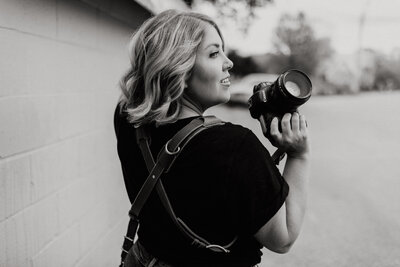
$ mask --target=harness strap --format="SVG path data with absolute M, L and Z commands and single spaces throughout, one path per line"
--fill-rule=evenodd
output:
M 181 130 L 172 137 L 162 148 L 158 155 L 157 161 L 155 164 L 150 150 L 148 137 L 146 137 L 146 132 L 138 128 L 139 133 L 138 136 L 139 145 L 146 163 L 146 165 L 149 171 L 149 174 L 142 187 L 136 197 L 128 214 L 132 217 L 138 217 L 142 208 L 150 195 L 163 172 L 168 170 L 172 165 L 175 158 L 176 158 L 188 141 L 201 131 L 212 125 L 218 121 L 212 120 L 203 120 L 203 118 L 199 118 L 193 120 Z M 181 143 L 183 147 L 180 147 Z
M 143 156 L 146 164 L 147 170 L 152 169 L 155 164 L 152 154 L 151 155 L 150 148 L 151 140 L 149 137 L 148 130 L 146 126 L 140 126 L 136 131 L 136 139 L 137 143 L 142 151 L 149 151 L 150 153 L 142 153 Z
M 122 254 L 121 253 L 122 263 L 133 242 L 139 222 L 139 215 L 141 210 L 154 188 L 155 188 L 165 209 L 178 229 L 190 240 L 192 245 L 209 249 L 216 252 L 229 252 L 228 248 L 236 241 L 237 237 L 231 242 L 225 246 L 215 245 L 202 238 L 196 234 L 179 218 L 175 214 L 172 207 L 161 180 L 159 178 L 163 172 L 168 172 L 173 163 L 179 154 L 192 138 L 202 131 L 210 127 L 223 124 L 223 122 L 213 116 L 207 116 L 198 118 L 193 120 L 170 139 L 163 147 L 159 153 L 157 158 L 157 162 L 155 162 L 151 152 L 149 144 L 151 141 L 146 129 L 142 127 L 137 129 L 136 138 L 143 155 L 149 174 L 145 182 L 136 197 L 129 212 L 130 220 L 128 227 L 128 232 L 124 242 Z

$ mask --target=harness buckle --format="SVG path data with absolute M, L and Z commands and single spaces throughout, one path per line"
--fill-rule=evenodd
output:
M 215 252 L 220 252 L 229 253 L 230 251 L 219 245 L 211 244 L 209 245 L 207 245 L 206 248 L 211 250 Z
M 132 238 L 131 238 L 127 236 L 124 236 L 125 239 L 131 242 L 132 242 L 133 245 L 134 241 Z

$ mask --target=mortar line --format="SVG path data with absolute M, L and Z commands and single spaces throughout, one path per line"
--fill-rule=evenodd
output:
M 57 42 L 73 46 L 91 50 L 95 50 L 103 52 L 107 52 L 99 48 L 85 45 L 69 41 L 67 41 L 60 39 L 48 36 L 30 32 L 25 31 L 15 28 L 10 27 L 0 26 L 0 29 L 19 33 L 35 37 L 43 39 Z
M 80 133 L 69 136 L 65 138 L 61 138 L 49 143 L 42 145 L 39 147 L 35 147 L 30 149 L 24 150 L 5 156 L 0 156 L 0 164 L 2 161 L 9 160 L 18 159 L 18 158 L 31 154 L 35 152 L 39 152 L 46 149 L 68 141 L 91 135 L 92 134 L 98 132 L 103 132 L 112 131 L 110 130 L 105 130 L 110 128 L 102 127 L 100 128 L 96 128 L 95 130 L 91 130 L 83 133 Z

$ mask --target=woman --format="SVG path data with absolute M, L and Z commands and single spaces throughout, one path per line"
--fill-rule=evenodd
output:
M 162 179 L 174 210 L 194 232 L 216 244 L 226 244 L 237 237 L 229 253 L 220 253 L 192 246 L 172 222 L 155 193 L 150 196 L 141 213 L 138 240 L 130 251 L 125 261 L 125 266 L 253 266 L 261 261 L 261 250 L 262 246 L 279 253 L 287 252 L 299 234 L 306 208 L 309 146 L 305 116 L 286 114 L 281 121 L 282 132 L 278 126 L 278 118 L 271 122 L 271 133 L 274 144 L 287 151 L 288 158 L 282 176 L 273 163 L 267 150 L 251 131 L 241 126 L 228 123 L 210 128 L 195 136 L 181 153 L 168 173 L 163 174 Z M 163 145 L 177 132 L 195 118 L 200 117 L 208 107 L 229 101 L 229 71 L 234 65 L 224 54 L 224 41 L 218 26 L 208 17 L 200 14 L 168 10 L 146 21 L 133 36 L 130 43 L 131 67 L 121 81 L 122 95 L 120 103 L 115 113 L 114 121 L 118 144 L 118 150 L 128 195 L 132 203 L 148 174 L 145 163 L 135 139 L 136 128 L 145 125 L 150 129 L 152 155 L 156 156 Z

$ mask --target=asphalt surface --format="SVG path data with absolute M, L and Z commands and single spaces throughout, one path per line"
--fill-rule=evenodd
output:
M 281 255 L 265 250 L 260 267 L 278 266 L 283 267 L 345 266 L 360 267 L 370 266 L 389 267 L 400 266 L 400 91 L 396 92 L 370 93 L 347 96 L 312 97 L 300 110 L 307 118 L 310 129 L 312 149 L 312 165 L 310 183 L 309 205 L 302 233 L 289 253 Z M 274 149 L 262 135 L 258 122 L 252 119 L 246 109 L 237 107 L 218 106 L 208 111 L 225 120 L 251 128 L 272 153 Z M 283 168 L 284 161 L 278 167 Z

